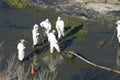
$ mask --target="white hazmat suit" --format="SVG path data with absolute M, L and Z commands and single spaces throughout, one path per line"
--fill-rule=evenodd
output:
M 20 44 L 19 42 L 17 46 L 18 52 L 18 59 L 21 61 L 23 61 L 25 54 L 25 49 L 26 47 L 24 45 L 25 40 L 23 39 L 22 38 Z
M 117 23 L 117 29 L 116 27 L 117 31 L 117 36 L 119 44 L 120 42 L 120 20 L 118 20 Z
M 39 44 L 39 35 L 40 35 L 38 31 L 38 25 L 36 23 L 33 27 L 32 33 L 33 41 L 33 45 L 35 45 Z
M 60 50 L 59 47 L 57 43 L 58 42 L 54 34 L 55 31 L 54 30 L 51 32 L 47 33 L 48 39 L 48 40 L 50 43 L 50 53 L 53 53 L 54 49 L 55 48 L 58 52 L 59 54 Z
M 58 34 L 58 38 L 61 38 L 61 36 L 64 36 L 64 21 L 60 19 L 62 18 L 60 17 L 58 17 L 58 20 L 56 22 L 56 27 Z
M 48 33 L 51 29 L 51 22 L 50 24 L 49 19 L 45 19 L 47 20 L 41 22 L 40 25 L 42 27 L 45 29 L 45 33 Z

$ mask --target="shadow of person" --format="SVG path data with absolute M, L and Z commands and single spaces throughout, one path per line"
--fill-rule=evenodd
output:
M 74 28 L 67 34 L 66 33 L 66 37 L 72 36 L 73 35 L 79 31 L 79 30 L 83 28 L 83 25 L 80 25 Z
M 73 35 L 75 34 L 81 29 L 83 28 L 83 25 L 79 25 L 81 26 L 78 26 L 72 29 L 71 30 L 68 34 L 65 35 L 64 39 L 60 40 L 60 42 L 59 42 L 61 50 L 64 51 L 68 46 L 72 46 L 70 45 L 74 42 L 73 41 L 76 37 Z M 69 26 L 68 29 L 70 29 Z
M 64 27 L 66 28 L 64 29 L 66 32 L 71 29 L 71 26 L 66 26 L 68 27 Z
M 60 45 L 61 52 L 62 51 L 64 51 L 69 45 L 70 47 L 72 43 L 75 38 L 76 37 L 73 37 L 69 38 L 63 41 Z
M 32 60 L 33 57 L 37 54 L 41 54 L 43 52 L 44 48 L 37 48 L 39 49 L 35 49 L 30 53 L 28 53 L 30 54 L 26 56 L 23 60 L 23 62 L 28 60 Z

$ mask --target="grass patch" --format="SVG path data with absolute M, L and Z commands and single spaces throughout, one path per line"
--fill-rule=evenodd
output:
M 28 4 L 23 2 L 20 0 L 5 0 L 5 2 L 6 2 L 10 5 L 14 7 L 16 7 L 20 9 L 26 8 L 28 5 Z
M 79 42 L 84 41 L 86 40 L 85 36 L 88 34 L 88 30 L 80 30 L 73 36 L 77 37 L 75 39 L 75 41 Z

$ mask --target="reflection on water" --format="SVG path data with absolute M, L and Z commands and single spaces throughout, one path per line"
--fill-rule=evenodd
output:
M 35 54 L 33 58 L 33 64 L 34 66 L 38 66 L 39 64 L 39 60 L 38 62 L 39 55 L 37 54 Z
M 21 61 L 18 66 L 17 71 L 18 80 L 23 80 L 24 78 L 25 73 L 24 69 L 24 65 Z
M 59 64 L 62 62 L 63 58 L 60 54 L 56 53 L 51 54 L 49 53 L 45 54 L 45 56 L 43 57 L 43 61 L 48 65 L 50 72 L 55 72 L 57 69 Z
M 118 69 L 119 67 L 120 69 L 120 46 L 118 46 L 117 55 L 116 61 Z

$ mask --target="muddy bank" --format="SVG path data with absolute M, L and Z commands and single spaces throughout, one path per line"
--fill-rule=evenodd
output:
M 107 18 L 110 19 L 111 19 L 111 17 L 107 17 L 107 16 L 111 16 L 114 17 L 115 20 L 119 19 L 119 16 L 115 14 L 119 13 L 120 9 L 120 5 L 116 4 L 116 1 L 111 2 L 109 1 L 106 2 L 102 1 L 104 2 L 100 1 L 102 2 L 98 1 L 98 2 L 93 0 L 92 2 L 91 0 L 83 1 L 82 0 L 80 1 L 76 0 L 76 1 L 67 0 L 63 1 L 58 0 L 50 1 L 36 0 L 34 1 L 22 0 L 27 3 L 28 2 L 29 2 L 36 5 L 46 7 L 51 7 L 55 9 L 57 13 L 58 12 L 62 12 L 62 13 L 70 16 L 77 17 L 84 19 L 92 19 L 94 18 L 104 16 L 107 20 Z

